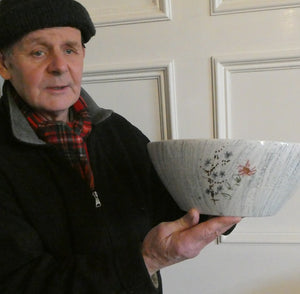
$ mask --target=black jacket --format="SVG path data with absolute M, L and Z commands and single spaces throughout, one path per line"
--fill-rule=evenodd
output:
M 161 293 L 161 284 L 158 290 L 153 285 L 145 267 L 140 250 L 143 239 L 149 230 L 161 221 L 172 220 L 182 215 L 160 182 L 151 165 L 146 148 L 148 140 L 142 133 L 123 118 L 115 113 L 98 108 L 83 90 L 83 94 L 93 118 L 93 129 L 88 139 L 87 143 L 97 190 L 102 204 L 102 208 L 97 208 L 88 186 L 81 178 L 78 172 L 73 169 L 58 150 L 38 139 L 10 98 L 10 84 L 6 82 L 3 96 L 0 101 L 0 264 L 0 294 L 25 294 L 110 294 L 133 293 L 142 294 Z

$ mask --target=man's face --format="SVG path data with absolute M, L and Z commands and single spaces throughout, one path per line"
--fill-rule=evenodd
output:
M 4 79 L 10 80 L 19 95 L 32 107 L 48 119 L 53 120 L 61 120 L 66 121 L 68 117 L 68 110 L 77 100 L 80 94 L 83 65 L 85 51 L 81 41 L 81 32 L 77 29 L 69 27 L 58 27 L 39 30 L 30 33 L 18 42 L 13 45 L 11 53 L 4 56 L 0 54 L 0 73 Z

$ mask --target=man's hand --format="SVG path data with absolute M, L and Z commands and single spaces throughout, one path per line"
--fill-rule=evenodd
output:
M 219 236 L 228 230 L 234 225 L 241 221 L 241 218 L 237 217 L 218 217 L 212 218 L 205 222 L 198 224 L 199 220 L 199 212 L 195 209 L 191 209 L 185 216 L 175 221 L 162 223 L 152 229 L 146 236 L 143 243 L 142 250 L 143 257 L 147 268 L 150 275 L 152 275 L 157 271 L 165 267 L 197 256 L 203 248 Z

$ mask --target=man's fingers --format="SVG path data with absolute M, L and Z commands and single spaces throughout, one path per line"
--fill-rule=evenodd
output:
M 182 234 L 186 234 L 186 236 L 189 240 L 189 242 L 206 242 L 210 242 L 218 236 L 224 233 L 228 230 L 233 226 L 241 221 L 241 218 L 237 217 L 216 217 L 209 220 L 191 228 L 187 231 L 186 232 L 182 232 Z
M 234 225 L 238 223 L 243 219 L 239 217 L 216 217 L 207 221 L 207 225 L 209 225 L 209 228 L 212 230 L 217 232 L 218 231 L 223 233 Z M 222 229 L 226 229 L 225 231 Z

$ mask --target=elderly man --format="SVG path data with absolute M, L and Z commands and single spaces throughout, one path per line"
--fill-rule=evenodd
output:
M 198 212 L 194 209 L 183 215 L 162 185 L 153 169 L 146 150 L 147 138 L 126 120 L 114 112 L 99 108 L 81 87 L 81 81 L 86 44 L 95 33 L 95 28 L 85 8 L 74 0 L 1 0 L 0 5 L 0 74 L 5 81 L 0 106 L 0 294 L 67 293 L 81 294 L 132 293 L 145 294 L 162 292 L 159 269 L 197 255 L 203 247 L 241 220 L 233 217 L 218 217 L 200 223 Z

